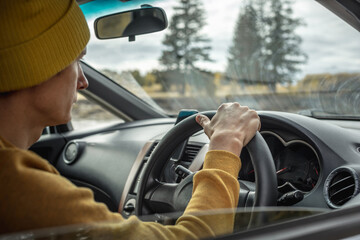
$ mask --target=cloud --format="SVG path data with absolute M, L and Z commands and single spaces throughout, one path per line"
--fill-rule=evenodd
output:
M 360 52 L 360 37 L 358 32 L 342 20 L 320 4 L 314 1 L 297 1 L 294 5 L 294 12 L 297 17 L 302 17 L 305 21 L 306 25 L 299 28 L 297 32 L 303 39 L 302 48 L 308 56 L 308 63 L 302 67 L 303 71 L 302 76 L 307 74 L 329 72 L 329 73 L 346 72 L 360 72 L 360 58 L 358 53 Z

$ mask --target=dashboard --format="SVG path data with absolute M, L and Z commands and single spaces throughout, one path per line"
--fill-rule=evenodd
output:
M 286 205 L 291 206 L 323 208 L 339 208 L 359 192 L 360 160 L 360 136 L 359 123 L 355 121 L 326 121 L 289 113 L 264 111 L 258 112 L 262 123 L 261 133 L 271 151 L 276 169 L 279 199 L 299 193 L 301 197 L 294 201 L 287 201 Z M 146 166 L 146 162 L 157 143 L 174 125 L 175 119 L 153 119 L 115 125 L 80 138 L 65 136 L 69 140 L 58 158 L 54 164 L 61 174 L 79 186 L 84 186 L 93 190 L 96 200 L 104 203 L 113 211 L 120 211 L 125 217 L 133 214 L 136 207 L 136 197 L 141 174 Z M 192 136 L 180 146 L 161 171 L 160 180 L 166 182 L 182 182 L 184 171 L 180 171 L 177 167 L 194 172 L 200 170 L 207 150 L 209 141 L 204 133 L 200 131 Z M 239 181 L 247 186 L 254 186 L 255 175 L 249 155 L 245 147 L 241 154 L 242 166 L 239 176 Z M 278 201 L 279 205 L 284 202 Z
M 306 142 L 300 139 L 293 140 L 286 142 L 282 137 L 275 133 L 270 131 L 262 131 L 261 133 L 269 148 L 272 154 L 274 161 L 278 183 L 278 191 L 281 193 L 287 193 L 291 191 L 299 191 L 305 194 L 313 190 L 318 181 L 320 173 L 320 164 L 318 154 L 312 146 Z M 245 148 L 241 155 L 242 163 L 242 168 L 239 174 L 239 179 L 254 182 L 255 180 L 255 173 L 249 154 Z

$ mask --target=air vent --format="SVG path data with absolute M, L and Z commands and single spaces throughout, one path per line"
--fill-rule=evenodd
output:
M 333 208 L 339 208 L 347 202 L 352 198 L 359 193 L 359 178 L 356 171 L 354 169 L 347 167 L 342 167 L 336 169 L 330 173 L 326 180 L 324 188 L 324 194 L 328 205 Z
M 152 153 L 159 142 L 154 142 L 151 146 L 147 153 L 146 152 L 145 158 L 149 158 L 151 154 Z
M 187 144 L 185 150 L 184 154 L 181 160 L 184 162 L 189 162 L 189 163 L 193 162 L 193 161 L 202 147 L 201 145 L 189 144 Z

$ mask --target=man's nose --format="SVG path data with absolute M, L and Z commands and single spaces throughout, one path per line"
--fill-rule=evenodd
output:
M 79 67 L 80 69 L 79 76 L 77 84 L 77 90 L 81 90 L 86 89 L 89 85 L 87 78 L 85 76 L 81 67 Z

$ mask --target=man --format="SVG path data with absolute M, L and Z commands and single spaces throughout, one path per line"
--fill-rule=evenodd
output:
M 206 156 L 203 169 L 194 176 L 193 196 L 184 213 L 174 226 L 164 226 L 157 223 L 144 223 L 134 216 L 125 221 L 120 214 L 110 212 L 104 204 L 96 203 L 90 190 L 74 186 L 71 182 L 60 176 L 56 169 L 45 160 L 33 153 L 27 150 L 39 138 L 44 127 L 68 122 L 71 118 L 71 108 L 76 99 L 77 90 L 86 89 L 88 83 L 82 71 L 79 61 L 86 52 L 86 45 L 89 39 L 89 30 L 83 14 L 74 0 L 34 0 L 30 1 L 12 0 L 0 0 L 1 33 L 0 38 L 0 215 L 0 234 L 43 228 L 75 224 L 95 224 L 101 222 L 112 222 L 101 224 L 100 231 L 105 229 L 115 237 L 127 239 L 188 239 L 208 237 L 231 232 L 234 221 L 234 214 L 212 215 L 199 215 L 195 213 L 204 210 L 232 208 L 237 206 L 239 187 L 237 177 L 241 164 L 239 157 L 242 147 L 248 143 L 260 126 L 258 115 L 254 111 L 235 103 L 222 104 L 211 121 L 205 116 L 199 115 L 195 120 L 203 127 L 210 140 L 209 151 Z

